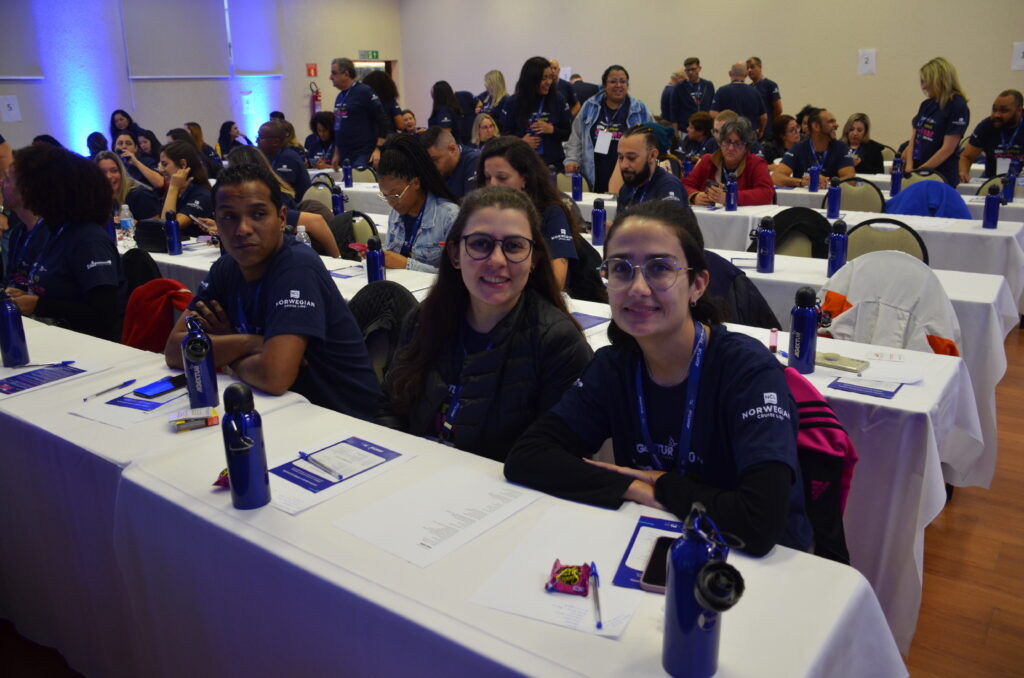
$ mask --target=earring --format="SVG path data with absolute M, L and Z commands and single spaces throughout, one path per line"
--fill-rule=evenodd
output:
M 690 304 L 690 308 L 695 308 L 696 304 L 697 306 L 697 301 L 695 300 L 691 300 L 689 306 Z

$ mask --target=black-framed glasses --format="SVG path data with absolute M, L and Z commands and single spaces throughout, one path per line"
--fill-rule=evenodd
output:
M 483 233 L 479 233 L 462 236 L 468 256 L 476 260 L 484 260 L 490 257 L 496 245 L 500 244 L 504 256 L 510 263 L 520 263 L 528 259 L 531 254 L 535 241 L 522 236 L 510 236 L 502 239 L 498 239 Z
M 660 257 L 647 260 L 641 265 L 634 264 L 626 258 L 610 258 L 604 261 L 598 269 L 599 274 L 607 281 L 609 289 L 621 289 L 629 287 L 633 281 L 637 270 L 641 270 L 647 285 L 653 289 L 660 291 L 664 291 L 672 287 L 678 278 L 679 271 L 692 272 L 693 268 L 682 268 L 674 257 Z

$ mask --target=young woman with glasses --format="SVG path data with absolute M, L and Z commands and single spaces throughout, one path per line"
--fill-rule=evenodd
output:
M 607 281 L 612 318 L 609 335 L 613 345 L 600 349 L 581 377 L 557 404 L 522 435 L 508 455 L 504 471 L 508 479 L 568 499 L 614 508 L 626 499 L 686 516 L 695 501 L 703 504 L 720 529 L 743 540 L 746 552 L 762 556 L 776 543 L 806 550 L 811 540 L 796 452 L 797 414 L 780 362 L 758 341 L 720 326 L 717 311 L 705 298 L 709 279 L 701 236 L 690 208 L 673 202 L 650 200 L 620 214 L 608 233 L 602 272 Z M 614 442 L 614 465 L 589 460 L 609 437 Z
M 488 187 L 471 192 L 463 200 L 461 211 L 448 236 L 436 282 L 418 310 L 406 322 L 404 342 L 386 379 L 385 392 L 388 402 L 379 422 L 416 435 L 428 436 L 467 451 L 502 461 L 518 435 L 554 404 L 581 373 L 593 354 L 580 328 L 569 313 L 553 277 L 548 250 L 540 231 L 540 217 L 526 194 L 506 187 Z

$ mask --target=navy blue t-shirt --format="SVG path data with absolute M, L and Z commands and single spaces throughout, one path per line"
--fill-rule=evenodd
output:
M 402 117 L 402 108 L 395 99 L 388 102 L 382 101 L 381 104 L 386 117 L 386 123 L 384 127 L 385 134 L 380 135 L 381 138 L 386 138 L 389 134 L 402 131 L 400 127 L 396 126 L 394 119 Z
M 542 215 L 541 231 L 544 235 L 548 245 L 552 259 L 562 258 L 567 259 L 577 259 L 577 253 L 573 242 L 571 228 L 565 211 L 558 205 L 551 204 L 545 209 Z
M 29 272 L 28 291 L 33 294 L 70 302 L 85 303 L 88 291 L 100 286 L 118 286 L 121 279 L 121 261 L 115 245 L 102 225 L 83 223 L 59 227 L 41 226 L 36 228 L 46 230 L 38 236 L 48 236 Z
M 130 177 L 141 184 L 150 185 L 148 179 L 143 175 L 142 171 L 133 164 L 122 159 L 126 171 Z M 151 170 L 158 171 L 158 162 L 148 155 L 140 154 L 136 156 L 142 164 Z
M 558 92 L 566 102 L 570 109 L 571 110 L 578 102 L 575 91 L 572 86 L 568 81 L 559 78 L 554 81 Z
M 970 117 L 968 106 L 963 97 L 955 94 L 944 108 L 940 108 L 938 102 L 930 98 L 921 103 L 918 113 L 912 120 L 912 125 L 915 130 L 914 155 L 913 159 L 915 168 L 925 162 L 935 154 L 942 146 L 946 136 L 963 136 L 968 129 Z M 950 185 L 955 186 L 959 183 L 959 172 L 958 167 L 960 150 L 959 146 L 935 171 L 942 175 Z
M 840 169 L 854 166 L 854 160 L 849 148 L 844 142 L 835 139 L 831 140 L 824 152 L 818 154 L 815 150 L 809 137 L 791 146 L 783 155 L 780 162 L 790 167 L 794 178 L 802 178 L 807 169 L 815 164 L 822 164 L 822 176 L 829 178 L 837 176 Z
M 679 179 L 669 173 L 658 165 L 649 180 L 640 186 L 633 187 L 625 185 L 620 189 L 617 201 L 618 209 L 621 210 L 630 205 L 653 200 L 670 200 L 681 201 L 685 199 L 687 194 Z
M 551 123 L 555 129 L 554 133 L 541 135 L 541 143 L 536 150 L 546 165 L 553 165 L 557 168 L 563 167 L 564 155 L 562 142 L 568 139 L 571 128 L 572 117 L 569 106 L 557 92 L 553 97 L 549 96 L 539 100 L 536 107 L 530 112 L 537 115 L 540 121 Z M 530 131 L 529 115 L 523 124 L 516 120 L 517 94 L 506 98 L 499 117 L 498 123 L 502 133 L 523 137 Z
M 607 100 L 602 102 L 597 118 L 589 131 L 592 145 L 596 146 L 599 133 L 605 130 L 612 135 L 608 151 L 606 154 L 594 153 L 594 167 L 595 183 L 593 187 L 594 192 L 605 193 L 608 189 L 608 184 L 617 163 L 617 148 L 619 140 L 628 129 L 628 116 L 631 103 L 628 96 L 617 109 L 613 110 L 607 106 Z
M 460 126 L 461 116 L 447 106 L 441 105 L 434 109 L 428 119 L 428 126 L 437 126 L 451 130 L 452 134 L 456 140 L 460 139 Z
M 983 149 L 985 156 L 985 177 L 997 176 L 997 158 L 1020 159 L 1024 154 L 1024 115 L 1018 124 L 1007 129 L 998 129 L 993 125 L 990 117 L 983 119 L 975 128 L 969 140 L 970 145 Z
M 718 145 L 713 136 L 707 136 L 703 141 L 698 142 L 687 136 L 683 139 L 681 146 L 682 153 L 686 157 L 694 157 L 699 158 L 706 154 L 713 153 L 718 149 Z
M 301 198 L 309 187 L 311 182 L 305 163 L 292 148 L 284 148 L 270 162 L 273 168 L 278 175 L 293 187 L 297 197 Z
M 674 85 L 671 97 L 671 120 L 678 124 L 680 130 L 684 130 L 688 124 L 690 116 L 699 111 L 710 111 L 715 90 L 712 81 L 700 79 L 697 84 L 691 83 L 687 78 Z
M 282 245 L 261 280 L 252 282 L 245 280 L 236 262 L 228 254 L 217 260 L 200 286 L 190 308 L 200 301 L 208 303 L 215 298 L 225 310 L 237 333 L 261 334 L 265 339 L 288 334 L 306 336 L 308 341 L 297 379 L 290 389 L 306 397 L 314 404 L 365 419 L 372 417 L 380 395 L 378 382 L 371 366 L 359 326 L 319 257 L 313 250 L 286 236 Z
M 761 96 L 757 90 L 743 83 L 731 83 L 720 88 L 715 93 L 711 105 L 711 110 L 718 111 L 731 110 L 748 119 L 756 132 L 759 128 L 759 117 L 766 112 Z
M 456 198 L 460 199 L 476 187 L 476 174 L 479 154 L 478 150 L 468 146 L 463 146 L 460 150 L 460 157 L 452 173 L 446 180 L 447 185 Z
M 147 186 L 142 184 L 136 184 L 127 194 L 126 201 L 133 216 L 137 220 L 141 220 L 155 218 L 161 218 L 161 213 L 163 202 L 162 198 L 153 190 Z
M 781 544 L 805 551 L 813 536 L 806 514 L 796 444 L 798 412 L 778 360 L 754 339 L 714 325 L 707 348 L 699 386 L 690 447 L 683 456 L 683 472 L 701 482 L 723 490 L 737 489 L 741 473 L 755 465 L 770 462 L 783 463 L 792 470 L 793 483 L 790 490 L 790 514 Z M 674 469 L 685 409 L 686 381 L 675 387 L 661 388 L 648 378 L 635 351 L 613 345 L 599 350 L 578 381 L 552 409 L 583 442 L 585 449 L 597 450 L 607 438 L 612 438 L 616 465 L 639 469 Z M 637 368 L 641 372 L 651 440 L 646 441 L 642 432 L 635 381 Z
M 305 139 L 304 144 L 308 158 L 311 164 L 315 165 L 318 160 L 328 163 L 331 161 L 334 149 L 333 140 L 329 141 L 324 141 L 316 134 L 310 134 Z
M 379 121 L 383 115 L 383 109 L 380 100 L 370 87 L 360 82 L 355 82 L 349 89 L 337 95 L 335 103 L 335 142 L 342 162 L 347 158 L 354 159 L 362 155 L 369 155 L 373 151 L 379 130 Z
M 767 121 L 765 129 L 765 134 L 769 136 L 772 132 L 772 128 L 774 117 L 774 111 L 773 106 L 774 102 L 780 100 L 781 96 L 777 84 L 773 81 L 767 78 L 763 78 L 750 86 L 755 89 L 761 98 L 763 106 L 767 115 Z

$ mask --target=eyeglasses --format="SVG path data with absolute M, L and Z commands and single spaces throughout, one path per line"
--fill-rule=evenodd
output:
M 622 289 L 631 286 L 637 270 L 641 270 L 645 281 L 650 288 L 660 291 L 664 291 L 672 287 L 677 280 L 679 271 L 689 272 L 695 269 L 680 267 L 674 257 L 659 257 L 648 260 L 642 265 L 637 265 L 624 258 L 610 258 L 604 261 L 598 269 L 599 274 L 607 281 L 609 289 Z
M 720 146 L 725 147 L 730 147 L 736 149 L 744 148 L 746 145 L 743 141 L 721 140 L 720 142 Z
M 695 72 L 699 70 L 699 67 L 685 67 L 684 70 L 686 72 Z
M 400 202 L 405 193 L 411 185 L 411 182 L 403 189 L 401 193 L 395 194 L 390 194 L 378 193 L 377 196 L 380 200 L 391 205 Z
M 467 253 L 473 260 L 484 260 L 490 257 L 496 245 L 500 244 L 504 257 L 511 263 L 521 263 L 529 257 L 535 244 L 533 240 L 520 236 L 510 236 L 503 239 L 498 239 L 483 233 L 462 236 Z

